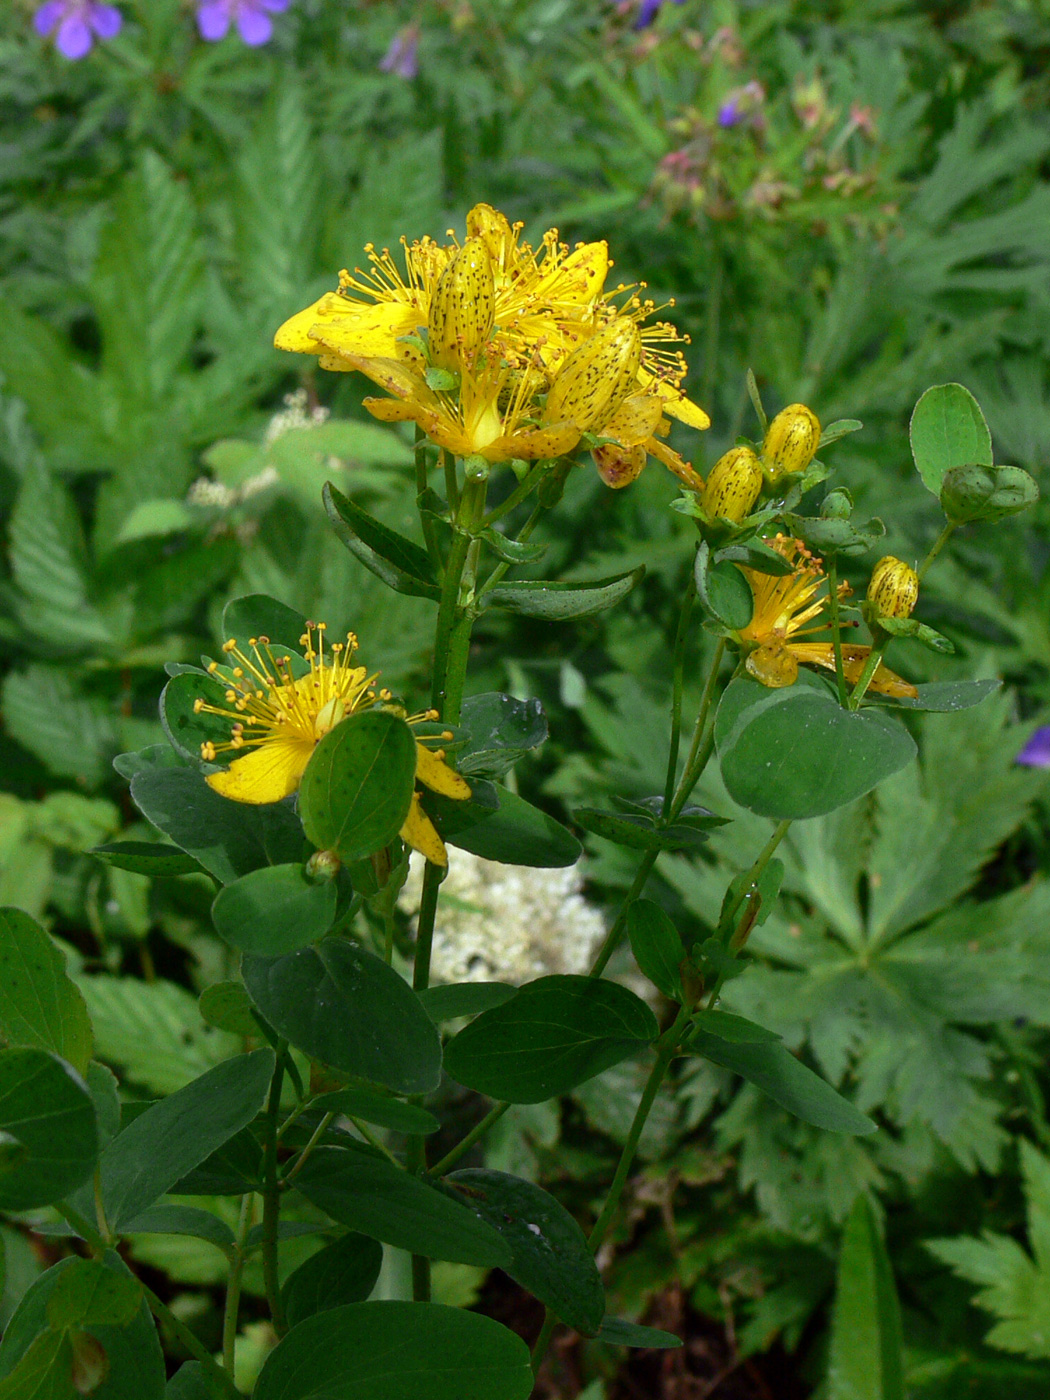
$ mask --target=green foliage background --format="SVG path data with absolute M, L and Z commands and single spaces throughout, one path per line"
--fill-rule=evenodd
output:
M 164 739 L 155 712 L 165 661 L 193 661 L 213 644 L 224 602 L 257 591 L 361 635 L 363 656 L 398 690 L 422 692 L 431 630 L 427 606 L 386 591 L 338 545 L 318 506 L 327 478 L 396 528 L 411 530 L 408 440 L 363 415 L 357 376 L 326 375 L 271 349 L 273 329 L 376 247 L 454 227 L 478 199 L 498 205 L 536 237 L 553 223 L 569 241 L 606 237 L 624 282 L 643 281 L 692 338 L 690 390 L 714 419 L 703 441 L 683 430 L 674 442 L 703 471 L 749 424 L 744 372 L 753 367 L 771 408 L 803 399 L 826 421 L 856 415 L 866 428 L 832 450 L 860 512 L 887 520 L 889 553 L 917 558 L 940 528 L 935 505 L 909 466 L 906 414 L 929 382 L 960 380 L 981 400 L 999 455 L 1040 478 L 1045 501 L 1018 522 L 966 529 L 925 590 L 923 616 L 955 641 L 960 661 L 901 644 L 897 665 L 916 681 L 986 673 L 1008 680 L 1000 699 L 916 726 L 922 760 L 843 812 L 796 826 L 785 847 L 784 898 L 751 942 L 763 965 L 727 991 L 727 1005 L 773 1027 L 886 1128 L 873 1140 L 818 1135 L 708 1064 L 687 1072 L 654 1114 L 609 1283 L 618 1311 L 666 1310 L 670 1295 L 735 1338 L 736 1358 L 786 1347 L 805 1385 L 821 1374 L 836 1247 L 858 1189 L 882 1204 L 903 1304 L 911 1395 L 1045 1395 L 1050 1365 L 1045 1329 L 1046 1113 L 1050 946 L 1046 777 L 1013 761 L 1050 701 L 1050 481 L 1050 122 L 1047 117 L 1050 17 L 1040 0 L 918 6 L 871 2 L 665 5 L 654 28 L 636 32 L 632 5 L 544 0 L 356 4 L 297 0 L 265 50 L 203 45 L 178 0 L 141 0 L 119 40 L 70 65 L 31 36 L 28 6 L 0 17 L 0 507 L 3 511 L 0 899 L 44 918 L 65 945 L 94 1022 L 99 1053 L 147 1096 L 173 1091 L 238 1049 L 238 1039 L 203 1024 L 196 994 L 227 974 L 229 953 L 208 929 L 208 888 L 103 869 L 82 853 L 102 840 L 146 835 L 111 758 Z M 551 741 L 516 770 L 522 788 L 556 812 L 613 792 L 641 799 L 661 789 L 669 649 L 693 530 L 667 507 L 675 483 L 654 467 L 622 494 L 581 469 L 542 530 L 545 575 L 598 577 L 645 562 L 648 580 L 616 611 L 569 626 L 485 615 L 472 685 L 540 697 L 551 719 Z M 488 1163 L 534 1176 L 586 1210 L 607 1180 L 639 1086 L 630 1064 L 582 1087 L 566 1105 L 514 1109 L 494 1138 Z M 685 923 L 712 924 L 727 871 L 749 864 L 766 824 L 740 811 L 701 858 L 663 856 L 653 896 Z M 222 1256 L 186 1236 L 138 1243 L 208 1337 Z M 588 837 L 590 897 L 611 904 L 632 876 L 624 852 Z M 765 127 L 717 127 L 718 107 L 749 82 L 763 84 Z M 393 36 L 411 22 L 420 25 L 419 75 L 410 81 L 377 68 Z M 9 1230 L 4 1319 L 38 1266 L 20 1234 Z M 479 1278 L 446 1265 L 449 1300 L 469 1298 Z M 732 805 L 712 781 L 699 798 L 721 812 Z M 1025 1182 L 1034 1262 L 1024 1253 Z

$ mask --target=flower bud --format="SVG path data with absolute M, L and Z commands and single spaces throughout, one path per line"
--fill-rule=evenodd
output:
M 494 268 L 505 269 L 515 244 L 514 232 L 505 216 L 493 207 L 484 203 L 479 203 L 468 212 L 466 222 L 467 232 L 470 239 L 480 239 L 485 245 Z
M 821 518 L 827 520 L 848 521 L 853 510 L 853 502 L 850 493 L 845 488 L 837 488 L 829 493 L 824 499 L 820 508 Z
M 582 432 L 596 429 L 614 413 L 635 385 L 641 361 L 642 344 L 637 327 L 632 318 L 621 316 L 610 322 L 573 351 L 561 367 L 548 395 L 544 418 L 548 422 L 572 421 Z
M 867 591 L 867 598 L 881 616 L 896 618 L 907 618 L 913 611 L 918 598 L 919 582 L 917 572 L 904 562 L 892 556 L 884 556 L 874 567 Z
M 763 480 L 762 467 L 756 454 L 749 446 L 739 446 L 731 449 L 716 462 L 709 473 L 700 502 L 710 519 L 721 517 L 738 523 L 748 515 L 758 498 Z
M 821 435 L 821 426 L 813 410 L 802 404 L 792 404 L 778 413 L 768 426 L 763 443 L 763 459 L 767 472 L 774 481 L 784 474 L 803 472 L 815 456 Z
M 307 879 L 313 882 L 324 883 L 335 879 L 339 872 L 342 861 L 335 850 L 318 850 L 311 855 L 306 863 L 305 872 Z
M 492 264 L 485 242 L 480 238 L 470 238 L 456 254 L 439 279 L 432 296 L 428 324 L 428 335 L 432 364 L 440 368 L 459 370 L 472 364 L 477 352 L 488 340 L 493 329 L 495 296 Z

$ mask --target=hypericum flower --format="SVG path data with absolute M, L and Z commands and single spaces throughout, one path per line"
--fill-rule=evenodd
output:
M 55 48 L 69 60 L 80 60 L 91 50 L 95 39 L 108 40 L 116 36 L 122 25 L 122 13 L 114 6 L 90 0 L 48 0 L 37 9 L 34 18 L 34 25 L 38 33 L 45 37 L 54 33 Z
M 762 466 L 755 452 L 747 446 L 739 446 L 731 449 L 714 464 L 705 482 L 701 503 L 709 518 L 723 518 L 738 523 L 748 515 L 758 498 L 763 482 Z
M 789 575 L 774 576 L 743 567 L 755 597 L 752 621 L 737 633 L 738 640 L 749 647 L 745 664 L 747 671 L 762 684 L 775 689 L 796 683 L 800 663 L 835 670 L 834 648 L 831 641 L 804 642 L 798 638 L 828 629 L 824 614 L 828 600 L 821 564 L 798 540 L 780 534 L 767 543 L 795 566 Z M 870 690 L 895 697 L 916 697 L 917 689 L 880 662 L 869 685 Z M 871 652 L 870 646 L 842 643 L 844 677 L 851 685 L 858 680 Z M 840 597 L 848 594 L 848 585 L 840 584 Z
M 266 44 L 272 37 L 274 27 L 269 14 L 286 10 L 291 0 L 200 0 L 197 13 L 198 26 L 201 37 L 210 42 L 222 41 L 234 22 L 244 43 L 254 47 Z
M 788 406 L 775 416 L 768 426 L 763 443 L 763 461 L 770 478 L 774 481 L 786 473 L 797 473 L 805 470 L 815 455 L 821 437 L 821 427 L 816 415 L 804 404 L 797 403 Z
M 1015 761 L 1019 764 L 1037 768 L 1050 768 L 1050 726 L 1043 726 L 1036 729 L 1029 740 L 1018 754 Z
M 418 73 L 418 48 L 420 36 L 419 24 L 411 23 L 398 30 L 378 66 L 381 71 L 399 76 L 407 80 L 414 79 Z
M 893 556 L 885 556 L 874 566 L 867 590 L 868 601 L 873 604 L 879 615 L 891 618 L 906 618 L 910 616 L 918 600 L 919 580 L 917 573 L 912 567 Z
M 309 624 L 300 641 L 309 670 L 296 677 L 290 654 L 275 655 L 267 637 L 251 638 L 247 655 L 233 639 L 223 644 L 227 665 L 211 662 L 209 672 L 226 685 L 224 705 L 211 705 L 201 698 L 194 703 L 194 712 L 218 715 L 231 720 L 231 739 L 226 743 L 203 742 L 200 755 L 210 763 L 227 753 L 237 754 L 227 770 L 207 775 L 206 782 L 223 797 L 246 804 L 274 804 L 298 790 L 304 772 L 319 741 L 346 717 L 379 705 L 399 713 L 411 726 L 438 718 L 436 710 L 410 716 L 393 705 L 390 691 L 373 687 L 379 674 L 351 664 L 358 642 L 351 632 L 344 641 L 324 647 L 325 623 Z M 450 738 L 450 733 L 416 737 L 416 782 L 446 797 L 463 801 L 472 792 L 467 782 L 444 762 L 443 750 L 426 747 Z M 447 864 L 445 846 L 414 792 L 400 838 L 435 864 Z

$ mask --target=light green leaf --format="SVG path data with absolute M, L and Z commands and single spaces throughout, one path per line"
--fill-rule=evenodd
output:
M 939 495 L 945 473 L 951 469 L 972 464 L 991 466 L 993 461 L 991 438 L 984 416 L 974 396 L 962 385 L 953 383 L 930 388 L 920 398 L 913 412 L 910 425 L 910 438 L 914 460 L 925 485 L 935 495 Z
M 836 1293 L 832 1321 L 827 1380 L 828 1400 L 904 1400 L 902 1341 L 900 1311 L 893 1273 L 871 1204 L 866 1196 L 860 1195 L 847 1221 L 839 1257 Z
M 64 959 L 46 931 L 20 909 L 0 909 L 0 1041 L 14 1047 L 33 1047 L 48 1050 L 69 1062 L 81 1074 L 85 1073 L 93 1051 L 91 1024 L 83 997 L 66 972 Z

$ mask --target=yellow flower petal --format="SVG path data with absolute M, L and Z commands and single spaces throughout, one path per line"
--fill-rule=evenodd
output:
M 672 449 L 655 437 L 647 439 L 645 444 L 646 450 L 676 475 L 686 486 L 695 491 L 702 492 L 705 484 L 702 477 Z
M 357 302 L 348 297 L 331 292 L 321 297 L 317 302 L 287 320 L 277 331 L 274 342 L 277 348 L 295 352 L 319 354 L 323 347 L 338 355 L 396 356 L 398 337 L 413 333 L 422 321 L 418 309 L 410 303 L 395 301 L 372 304 Z
M 782 688 L 793 685 L 797 681 L 799 669 L 799 660 L 794 653 L 798 649 L 786 647 L 782 642 L 774 640 L 759 647 L 749 653 L 744 666 L 749 674 L 769 688 Z
M 896 698 L 915 698 L 918 694 L 917 688 L 880 662 L 869 685 L 870 690 Z M 791 643 L 789 649 L 800 663 L 815 665 L 831 670 L 835 669 L 834 651 L 831 642 Z M 842 647 L 844 677 L 850 685 L 857 683 L 870 654 L 870 646 L 844 643 Z
M 424 745 L 417 742 L 416 753 L 416 778 L 433 791 L 450 798 L 458 800 L 465 800 L 471 796 L 471 788 L 464 778 Z
M 222 796 L 234 801 L 259 805 L 275 803 L 297 791 L 304 771 L 315 747 L 313 743 L 290 739 L 271 739 L 232 763 L 227 771 L 207 775 L 206 780 L 209 786 Z
M 447 852 L 444 844 L 436 829 L 421 807 L 418 794 L 413 793 L 408 814 L 399 834 L 402 840 L 413 849 L 419 851 L 431 863 L 442 867 L 447 865 Z
M 610 417 L 595 430 L 602 436 L 614 438 L 624 447 L 631 447 L 645 442 L 655 431 L 663 413 L 663 405 L 659 397 L 651 393 L 635 393 L 628 396 Z
M 515 458 L 530 460 L 558 457 L 571 451 L 579 441 L 581 430 L 573 423 L 554 423 L 531 429 L 522 429 L 515 433 L 502 435 L 480 451 L 490 461 L 505 461 Z
M 613 489 L 620 489 L 632 483 L 640 475 L 646 464 L 646 452 L 644 444 L 627 447 L 611 444 L 603 444 L 593 450 L 592 456 L 600 476 L 605 485 Z
M 705 430 L 710 427 L 711 421 L 707 413 L 689 399 L 672 383 L 666 380 L 658 379 L 643 368 L 639 374 L 639 382 L 644 389 L 658 395 L 663 403 L 664 412 L 690 427 L 700 430 Z

